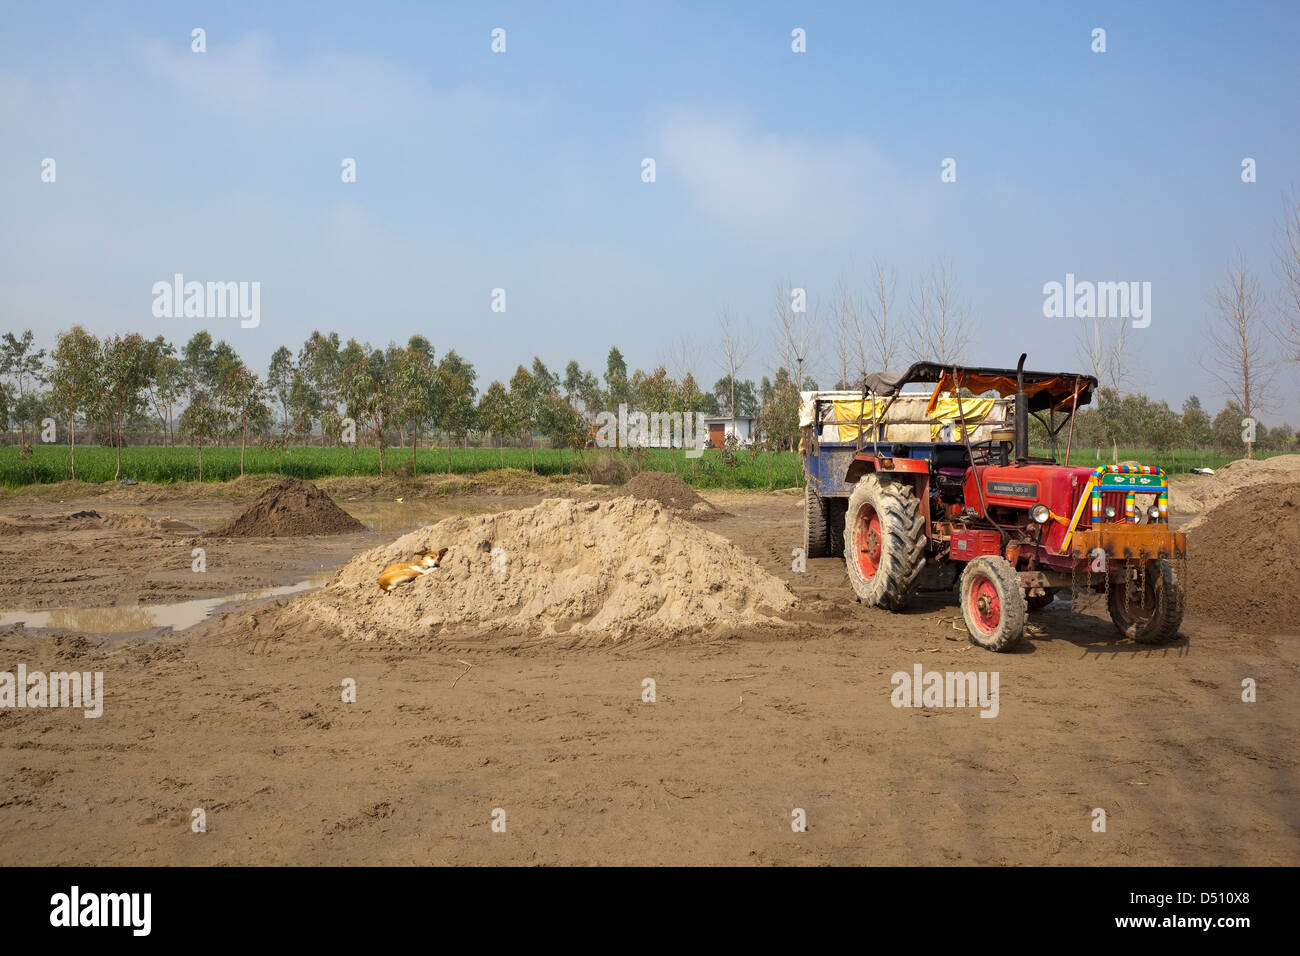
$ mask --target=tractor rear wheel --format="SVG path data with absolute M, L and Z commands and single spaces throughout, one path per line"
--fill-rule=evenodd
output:
M 1129 581 L 1126 570 L 1117 580 L 1112 578 L 1108 592 L 1108 605 L 1112 621 L 1121 634 L 1144 644 L 1159 644 L 1174 638 L 1183 619 L 1185 604 L 1185 593 L 1178 581 L 1172 562 L 1161 559 L 1148 564 L 1137 581 Z
M 870 473 L 859 480 L 848 502 L 844 527 L 844 554 L 850 582 L 861 603 L 893 611 L 903 610 L 912 595 L 926 560 L 925 524 L 918 501 L 911 486 Z
M 804 541 L 803 545 L 806 558 L 817 558 L 826 557 L 828 553 L 827 512 L 827 500 L 818 494 L 810 482 L 805 487 Z
M 970 561 L 960 579 L 960 603 L 963 616 L 972 643 L 991 651 L 1002 652 L 1014 648 L 1022 639 L 1027 617 L 1028 607 L 1019 575 L 1006 559 L 995 555 L 984 555 Z

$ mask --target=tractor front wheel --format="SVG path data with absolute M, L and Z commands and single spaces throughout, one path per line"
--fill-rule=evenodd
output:
M 1019 575 L 1008 561 L 997 555 L 984 555 L 969 562 L 960 579 L 960 603 L 963 616 L 972 643 L 991 651 L 1003 652 L 1013 649 L 1022 639 L 1027 617 L 1028 607 Z
M 860 478 L 849 500 L 845 517 L 843 546 L 847 570 L 851 584 L 861 603 L 893 611 L 902 611 L 914 591 L 917 580 L 925 566 L 926 550 L 925 524 L 917 498 L 909 485 L 872 474 Z
M 1111 580 L 1108 595 L 1108 605 L 1112 621 L 1121 634 L 1143 644 L 1159 644 L 1175 638 L 1183 618 L 1185 603 L 1184 591 L 1178 581 L 1172 562 L 1163 559 L 1150 562 L 1143 570 L 1127 569 Z
M 1055 597 L 1055 588 L 1045 589 L 1044 595 L 1032 596 L 1027 596 L 1026 600 L 1029 611 L 1036 611 L 1048 606 L 1052 603 Z

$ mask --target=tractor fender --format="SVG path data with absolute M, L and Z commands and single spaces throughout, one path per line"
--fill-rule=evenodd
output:
M 872 472 L 878 472 L 883 475 L 896 475 L 899 480 L 910 480 L 914 476 L 925 476 L 928 484 L 929 470 L 928 463 L 921 459 L 907 459 L 878 456 L 873 453 L 864 451 L 856 454 L 845 475 L 846 483 L 856 483 L 862 475 Z
M 920 502 L 925 521 L 925 531 L 927 538 L 931 536 L 931 519 L 928 501 L 929 496 L 930 474 L 928 462 L 922 459 L 909 459 L 878 456 L 873 452 L 863 450 L 855 456 L 846 473 L 844 482 L 854 484 L 865 475 L 875 473 L 909 484 Z

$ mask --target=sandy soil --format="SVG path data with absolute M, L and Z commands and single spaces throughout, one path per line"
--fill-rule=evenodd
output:
M 209 537 L 202 532 L 230 516 L 232 509 L 228 503 L 195 503 L 185 507 L 113 506 L 94 500 L 25 503 L 0 514 L 0 609 L 27 609 L 152 604 L 224 595 L 274 585 L 285 585 L 349 559 L 360 547 L 372 547 L 385 537 L 366 530 L 348 535 L 298 539 L 229 539 Z M 124 530 L 113 521 L 141 516 L 152 518 L 160 527 L 142 531 Z M 92 509 L 106 520 L 68 521 L 68 515 Z M 195 548 L 203 549 L 203 573 L 194 572 Z M 2 533 L 5 526 L 21 528 L 21 533 Z M 185 525 L 193 530 L 171 530 L 176 525 Z
M 717 864 L 1300 864 L 1300 806 L 1295 741 L 1300 731 L 1300 623 L 1280 631 L 1188 618 L 1177 643 L 1153 649 L 1118 640 L 1100 605 L 1076 614 L 1060 600 L 1032 618 L 1031 639 L 1016 653 L 992 656 L 970 645 L 946 594 L 928 595 L 909 614 L 893 615 L 854 604 L 839 560 L 809 561 L 806 574 L 792 572 L 790 551 L 800 540 L 801 499 L 793 494 L 707 494 L 728 516 L 707 524 L 792 586 L 801 602 L 787 631 L 757 639 L 740 631 L 658 646 L 579 648 L 486 639 L 412 650 L 273 624 L 290 598 L 237 607 L 176 636 L 151 635 L 124 645 L 49 631 L 0 630 L 0 670 L 98 670 L 105 675 L 104 715 L 86 720 L 80 710 L 0 710 L 0 864 L 403 863 L 491 864 L 622 863 Z M 130 604 L 289 582 L 397 536 L 391 520 L 386 531 L 322 538 L 238 541 L 210 549 L 206 575 L 189 572 L 191 537 L 158 530 L 131 535 L 66 530 L 0 537 L 0 608 Z M 919 664 L 926 670 L 986 670 L 1000 673 L 1000 714 L 984 720 L 977 709 L 894 708 L 890 676 Z M 99 496 L 83 500 L 7 499 L 0 516 L 65 514 L 87 508 L 216 525 L 249 498 L 112 502 Z M 486 497 L 453 505 L 466 512 L 503 510 L 520 502 Z M 354 514 L 385 512 L 385 499 L 339 501 Z M 1258 703 L 1241 702 L 1241 682 L 1258 681 Z M 206 811 L 207 833 L 190 832 L 192 809 Z M 793 809 L 807 811 L 807 833 L 791 832 Z M 1092 832 L 1092 810 L 1107 811 L 1107 832 Z M 356 680 L 357 702 L 341 701 L 341 684 Z M 657 701 L 641 701 L 645 678 L 656 681 Z M 491 828 L 495 808 L 506 811 L 506 833 Z

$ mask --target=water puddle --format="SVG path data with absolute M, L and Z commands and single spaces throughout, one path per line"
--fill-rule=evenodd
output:
M 186 517 L 183 521 L 198 530 L 206 532 L 212 530 L 228 521 L 229 517 L 211 516 L 205 516 L 196 517 Z
M 218 609 L 228 605 L 271 597 L 300 593 L 322 587 L 333 575 L 333 571 L 319 573 L 290 585 L 266 588 L 224 596 L 158 605 L 0 611 L 0 626 L 19 624 L 26 628 L 49 628 L 95 634 L 125 634 L 163 627 L 179 632 L 202 622 Z

